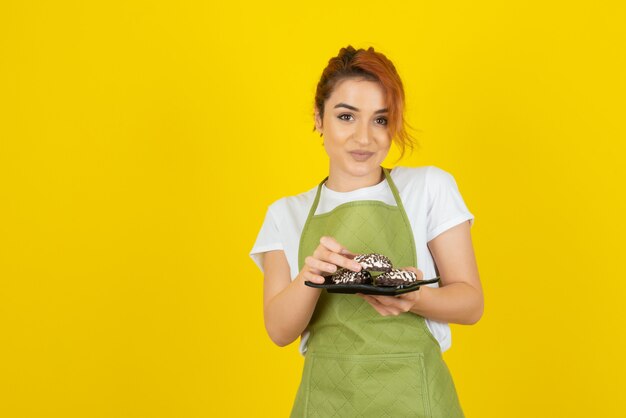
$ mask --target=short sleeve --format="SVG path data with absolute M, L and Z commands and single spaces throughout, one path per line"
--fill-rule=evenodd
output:
M 280 250 L 284 249 L 280 234 L 278 219 L 280 219 L 280 215 L 277 213 L 280 201 L 278 201 L 268 207 L 265 218 L 252 249 L 249 254 L 250 256 L 263 273 L 263 257 L 265 252 L 273 250 Z
M 470 228 L 474 224 L 474 216 L 468 209 L 460 193 L 456 182 L 453 176 L 449 173 L 435 166 L 429 166 L 426 174 L 427 178 L 428 209 L 427 232 L 427 241 L 430 241 L 443 232 L 465 221 L 470 220 Z

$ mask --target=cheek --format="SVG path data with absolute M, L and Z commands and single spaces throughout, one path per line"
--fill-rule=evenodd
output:
M 347 134 L 340 128 L 335 127 L 331 127 L 325 131 L 324 139 L 324 143 L 326 148 L 328 152 L 338 152 L 343 146 L 345 142 L 345 138 L 349 136 L 349 134 Z
M 380 153 L 383 154 L 387 154 L 389 151 L 391 146 L 391 142 L 388 138 L 384 137 L 385 138 L 381 138 L 378 142 L 378 148 Z
M 385 149 L 387 151 L 389 150 L 392 144 L 392 143 L 391 139 L 387 136 L 381 145 L 381 148 Z
M 351 130 L 349 126 L 335 123 L 330 123 L 328 131 L 329 136 L 334 139 L 334 142 L 341 142 L 345 138 L 351 135 Z
M 334 136 L 326 136 L 325 134 L 324 141 L 324 147 L 326 152 L 329 156 L 334 157 L 340 154 L 341 147 Z
M 387 147 L 390 147 L 392 140 L 388 127 L 385 131 L 385 132 L 382 133 L 383 141 Z

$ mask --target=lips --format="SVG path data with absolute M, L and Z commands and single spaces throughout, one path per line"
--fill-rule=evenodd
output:
M 356 151 L 351 151 L 349 152 L 355 160 L 360 161 L 365 161 L 371 157 L 375 153 L 366 151 L 354 150 Z

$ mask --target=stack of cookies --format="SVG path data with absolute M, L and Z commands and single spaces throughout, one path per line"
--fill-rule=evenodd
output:
M 358 262 L 362 267 L 361 271 L 357 272 L 343 268 L 338 269 L 331 277 L 332 284 L 365 284 L 379 286 L 396 287 L 415 283 L 417 280 L 416 274 L 410 271 L 394 269 L 390 259 L 384 255 L 373 253 L 369 254 L 360 254 L 355 257 L 354 261 Z M 373 275 L 370 273 L 381 273 L 377 275 Z

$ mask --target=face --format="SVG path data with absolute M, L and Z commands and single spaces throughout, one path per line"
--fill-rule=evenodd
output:
M 330 160 L 331 171 L 345 175 L 357 177 L 364 176 L 378 170 L 389 151 L 391 143 L 388 127 L 388 114 L 386 110 L 384 92 L 382 86 L 377 82 L 353 78 L 344 80 L 337 84 L 331 96 L 326 100 L 323 121 L 316 111 L 316 130 L 323 134 L 325 148 Z

